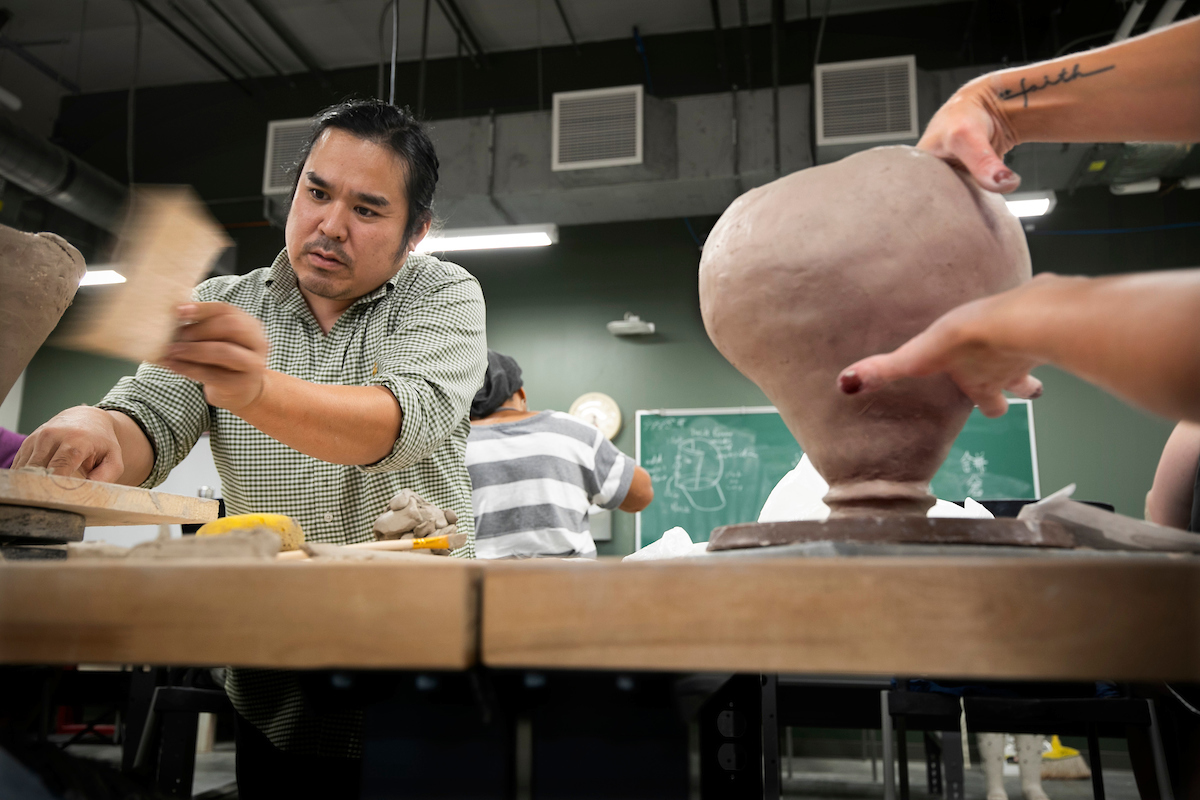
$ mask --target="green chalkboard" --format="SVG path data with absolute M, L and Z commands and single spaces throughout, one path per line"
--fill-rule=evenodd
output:
M 754 521 L 776 483 L 799 462 L 803 452 L 773 406 L 738 409 L 698 409 L 637 412 L 637 461 L 650 473 L 655 493 L 654 503 L 637 515 L 637 547 L 656 541 L 667 529 L 680 526 L 697 541 L 705 541 L 713 529 L 722 525 Z M 953 446 L 950 455 L 932 481 L 932 493 L 946 500 L 1040 498 L 1031 403 L 1010 400 L 1010 410 L 1005 416 L 990 420 L 975 409 Z

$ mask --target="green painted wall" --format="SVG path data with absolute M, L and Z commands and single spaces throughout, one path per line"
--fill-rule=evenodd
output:
M 123 360 L 62 349 L 47 345 L 38 351 L 27 368 L 19 425 L 20 432 L 29 433 L 60 411 L 76 405 L 97 403 L 121 377 L 133 374 L 137 368 L 137 364 Z
M 1119 512 L 1139 519 L 1143 517 L 1145 495 L 1150 488 L 1159 456 L 1174 423 L 1135 409 L 1098 388 L 1056 368 L 1042 367 L 1034 372 L 1044 383 L 1045 393 L 1033 404 L 1042 493 L 1047 494 L 1073 482 L 1079 486 L 1074 497 L 1081 500 L 1096 500 L 1112 503 Z
M 634 445 L 632 422 L 636 409 L 755 405 L 767 403 L 760 390 L 730 367 L 708 341 L 699 313 L 695 274 L 699 252 L 682 221 L 675 220 L 564 228 L 559 245 L 537 250 L 461 254 L 455 259 L 478 276 L 488 302 L 489 344 L 521 362 L 533 407 L 564 409 L 581 393 L 601 390 L 617 399 L 626 422 L 616 444 L 632 456 Z M 1038 371 L 1046 385 L 1045 395 L 1034 404 L 1043 491 L 1047 492 L 1076 481 L 1080 498 L 1110 501 L 1123 513 L 1140 518 L 1159 453 L 1172 425 L 1133 409 L 1092 386 L 1050 367 Z M 82 402 L 96 402 L 120 376 L 132 372 L 133 364 L 45 347 L 29 365 L 20 426 L 26 433 L 61 409 Z M 1088 239 L 1085 247 L 1073 246 L 1065 238 L 1030 236 L 1035 262 L 1039 270 L 1100 273 L 1113 270 L 1100 241 Z M 603 326 L 628 310 L 656 323 L 659 332 L 647 338 L 617 339 Z M 622 554 L 633 549 L 633 517 L 617 512 L 612 543 L 601 545 L 601 553 Z M 268 263 L 280 245 L 280 236 L 262 233 L 239 254 L 244 263 Z M 1194 249 L 1190 240 L 1157 256 L 1157 266 L 1181 266 Z M 713 220 L 693 220 L 702 236 Z
M 558 246 L 540 250 L 462 254 L 458 260 L 480 278 L 487 301 L 489 346 L 516 358 L 522 367 L 531 407 L 566 410 L 578 395 L 595 390 L 611 395 L 621 407 L 625 425 L 615 441 L 624 452 L 634 455 L 634 412 L 639 409 L 757 405 L 769 404 L 760 390 L 729 365 L 708 340 L 699 311 L 696 278 L 699 251 L 682 222 L 676 221 L 564 228 Z M 633 515 L 615 511 L 612 542 L 598 544 L 600 554 L 624 554 L 633 551 L 634 535 Z M 654 336 L 619 338 L 608 333 L 604 324 L 621 317 L 628 310 L 657 325 Z

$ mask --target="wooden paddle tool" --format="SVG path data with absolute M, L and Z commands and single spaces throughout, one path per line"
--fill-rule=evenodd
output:
M 139 362 L 160 359 L 178 328 L 175 308 L 191 299 L 193 288 L 207 276 L 222 251 L 233 244 L 190 187 L 182 187 L 137 188 L 132 196 L 130 211 L 115 253 L 113 268 L 125 278 L 124 283 L 97 290 L 94 297 L 77 296 L 77 311 L 67 316 L 65 330 L 52 340 L 56 346 L 95 352 Z

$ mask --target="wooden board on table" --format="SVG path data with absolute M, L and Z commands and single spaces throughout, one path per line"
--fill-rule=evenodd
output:
M 432 557 L 408 561 L 352 562 L 195 561 L 179 563 L 92 559 L 56 563 L 0 563 L 0 664 L 128 663 L 166 665 L 227 665 L 291 668 L 463 669 L 473 664 L 476 656 L 477 570 L 472 562 Z
M 68 511 L 84 515 L 88 526 L 163 524 L 192 524 L 208 522 L 218 517 L 219 501 L 178 495 L 70 477 L 48 475 L 33 471 L 15 470 L 0 470 L 0 504 Z
M 138 188 L 133 194 L 131 213 L 121 233 L 113 266 L 125 279 L 125 283 L 104 287 L 92 296 L 84 296 L 62 332 L 53 337 L 53 345 L 94 352 L 139 362 L 156 360 L 163 355 L 178 326 L 175 307 L 190 300 L 193 288 L 207 276 L 222 251 L 232 243 L 190 187 Z
M 708 558 L 658 562 L 581 564 L 547 561 L 488 565 L 484 572 L 481 660 L 491 667 L 582 668 L 927 676 L 974 678 L 1080 680 L 1200 680 L 1200 560 L 1122 555 L 1114 558 Z

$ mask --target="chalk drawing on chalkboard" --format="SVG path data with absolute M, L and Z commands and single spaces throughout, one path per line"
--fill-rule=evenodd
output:
M 965 477 L 966 488 L 968 497 L 979 497 L 983 495 L 984 479 L 987 472 L 986 468 L 988 463 L 984 451 L 974 454 L 966 449 L 960 459 L 960 464 Z
M 715 443 L 707 439 L 691 438 L 680 442 L 677 449 L 672 482 L 683 494 L 691 507 L 701 511 L 718 511 L 725 507 L 726 499 L 720 483 L 724 470 L 724 458 Z

